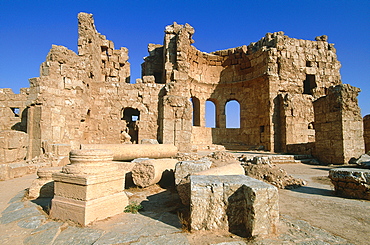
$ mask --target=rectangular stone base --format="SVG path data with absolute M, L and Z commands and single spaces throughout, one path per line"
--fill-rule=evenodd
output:
M 58 196 L 55 196 L 52 201 L 52 205 L 50 213 L 50 216 L 55 219 L 59 219 L 65 221 L 70 220 L 85 226 L 89 224 L 94 221 L 100 220 L 122 213 L 124 209 L 128 204 L 128 199 L 126 194 L 122 190 L 122 192 L 87 201 L 83 201 L 66 198 Z
M 278 198 L 278 192 L 276 187 L 266 183 L 244 175 L 222 175 L 218 176 L 192 175 L 190 178 L 191 191 L 190 189 L 190 204 L 191 208 L 190 213 L 190 225 L 192 230 L 210 230 L 223 229 L 239 235 L 248 237 L 261 236 L 276 234 L 279 217 Z

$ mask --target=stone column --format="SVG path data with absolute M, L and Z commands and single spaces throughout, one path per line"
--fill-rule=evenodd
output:
M 72 150 L 70 153 L 70 160 L 71 164 L 64 166 L 62 172 L 53 174 L 55 193 L 50 214 L 52 218 L 63 220 L 71 220 L 85 226 L 96 220 L 100 220 L 122 213 L 128 204 L 128 199 L 124 191 L 124 175 L 118 169 L 118 165 L 112 161 L 113 157 L 111 152 L 107 150 Z

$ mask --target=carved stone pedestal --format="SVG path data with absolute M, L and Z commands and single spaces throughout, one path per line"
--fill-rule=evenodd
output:
M 52 201 L 52 205 L 50 214 L 52 218 L 63 220 L 70 220 L 83 225 L 87 225 L 94 221 L 107 218 L 123 212 L 128 203 L 128 199 L 124 191 L 124 177 L 118 169 L 118 166 L 112 161 L 113 157 L 110 151 L 104 150 L 73 150 L 70 154 L 70 158 L 71 164 L 65 166 L 61 173 L 57 173 L 53 174 L 55 189 L 55 195 Z

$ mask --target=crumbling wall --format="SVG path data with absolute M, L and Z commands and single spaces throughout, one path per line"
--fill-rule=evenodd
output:
M 27 111 L 26 106 L 27 96 L 29 92 L 29 88 L 22 88 L 19 94 L 14 94 L 11 88 L 0 89 L 0 130 L 11 130 L 9 129 L 16 130 L 26 132 L 27 124 Z
M 92 15 L 81 12 L 78 17 L 79 23 L 78 55 L 62 46 L 53 46 L 41 68 L 40 77 L 31 80 L 30 113 L 33 121 L 28 125 L 32 132 L 31 139 L 31 157 L 39 155 L 45 151 L 45 144 L 70 144 L 72 149 L 78 149 L 81 143 L 122 143 L 129 130 L 128 126 L 132 127 L 136 134 L 135 143 L 139 142 L 139 138 L 156 138 L 157 132 L 158 93 L 163 86 L 149 83 L 129 84 L 129 73 L 128 52 L 126 48 L 114 49 L 114 43 L 96 31 Z M 136 123 L 128 122 L 124 115 L 126 107 L 140 112 Z
M 370 150 L 370 115 L 366 115 L 363 119 L 363 130 L 364 134 L 365 148 L 365 152 L 369 152 Z
M 352 157 L 357 158 L 364 153 L 363 126 L 362 118 L 358 104 L 357 97 L 360 90 L 347 84 L 342 84 L 328 88 L 327 95 L 318 99 L 313 103 L 314 107 L 316 136 L 315 147 L 315 156 L 322 162 L 334 164 L 347 164 Z

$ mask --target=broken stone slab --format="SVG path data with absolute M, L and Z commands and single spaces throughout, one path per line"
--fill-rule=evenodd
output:
M 192 175 L 190 178 L 191 191 L 190 210 L 190 226 L 191 230 L 215 230 L 220 229 L 227 230 L 233 233 L 248 237 L 263 236 L 272 235 L 277 233 L 277 229 L 279 217 L 278 196 L 277 188 L 271 185 L 244 175 L 222 175 L 216 176 Z
M 28 198 L 30 199 L 34 199 L 48 197 L 53 197 L 54 195 L 54 182 L 52 176 L 53 173 L 57 173 L 62 171 L 62 167 L 51 167 L 47 168 L 39 168 L 37 172 L 38 178 L 33 181 L 28 191 Z
M 363 199 L 370 200 L 370 169 L 350 168 L 337 168 L 329 170 L 329 176 L 334 186 L 335 193 L 346 197 Z
M 171 144 L 81 144 L 81 149 L 103 149 L 110 150 L 113 154 L 113 160 L 125 160 L 123 161 L 132 160 L 138 158 L 155 158 L 153 159 L 162 158 L 168 158 L 176 156 L 178 151 L 177 147 Z
M 370 168 L 370 155 L 366 154 L 363 154 L 357 161 L 356 159 L 356 164 L 361 167 L 366 168 Z
M 147 187 L 151 185 L 155 184 L 159 182 L 166 171 L 174 171 L 176 164 L 179 161 L 176 159 L 150 159 L 148 160 L 144 160 L 136 163 L 132 170 L 132 175 L 133 181 L 137 186 L 142 187 Z

